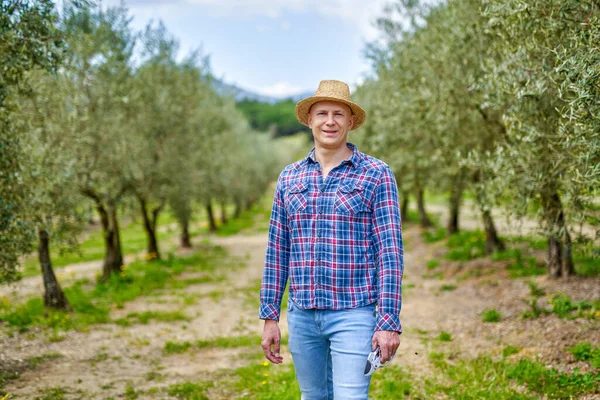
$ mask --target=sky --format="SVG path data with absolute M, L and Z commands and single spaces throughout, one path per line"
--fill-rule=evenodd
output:
M 213 74 L 228 83 L 268 96 L 281 97 L 307 92 L 314 92 L 322 79 L 338 79 L 346 82 L 354 88 L 370 70 L 370 64 L 364 55 L 365 45 L 378 37 L 378 32 L 374 25 L 375 20 L 382 12 L 386 0 L 134 0 L 124 0 L 132 19 L 132 28 L 142 30 L 149 22 L 162 20 L 168 31 L 180 41 L 180 57 L 195 49 L 201 49 L 201 54 L 210 56 L 210 63 Z M 102 7 L 118 6 L 121 0 L 102 0 Z

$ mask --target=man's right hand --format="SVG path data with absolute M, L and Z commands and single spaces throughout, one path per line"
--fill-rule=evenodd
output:
M 265 321 L 262 339 L 262 348 L 264 352 L 266 358 L 270 361 L 275 364 L 279 364 L 283 362 L 283 358 L 280 354 L 280 344 L 281 334 L 278 325 L 277 321 L 273 320 L 265 320 Z

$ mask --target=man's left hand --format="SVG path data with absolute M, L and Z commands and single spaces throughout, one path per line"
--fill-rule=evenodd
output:
M 381 355 L 381 362 L 384 363 L 390 360 L 395 353 L 400 343 L 400 336 L 397 332 L 393 331 L 376 331 L 373 336 L 372 341 L 372 350 L 375 350 L 378 345 L 380 347 Z

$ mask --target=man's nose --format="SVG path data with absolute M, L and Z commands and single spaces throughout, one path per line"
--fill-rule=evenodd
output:
M 328 118 L 326 124 L 329 125 L 333 125 L 335 123 L 334 119 L 333 114 L 329 113 L 331 114 L 328 114 Z

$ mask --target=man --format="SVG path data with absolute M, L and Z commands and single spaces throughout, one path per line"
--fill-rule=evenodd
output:
M 335 399 L 337 400 L 367 399 L 371 376 L 364 376 L 365 365 L 370 351 L 380 347 L 382 363 L 388 361 L 399 346 L 403 251 L 400 216 L 396 181 L 390 168 L 383 162 L 360 152 L 353 144 L 347 142 L 348 132 L 359 127 L 366 119 L 365 111 L 350 99 L 349 86 L 339 81 L 322 81 L 315 95 L 296 103 L 297 119 L 312 130 L 315 146 L 306 158 L 286 167 L 278 179 L 272 209 L 261 295 L 260 318 L 265 320 L 262 345 L 266 358 L 276 364 L 281 363 L 279 318 L 281 301 L 289 277 L 290 282 L 288 309 L 289 344 L 303 400 Z

